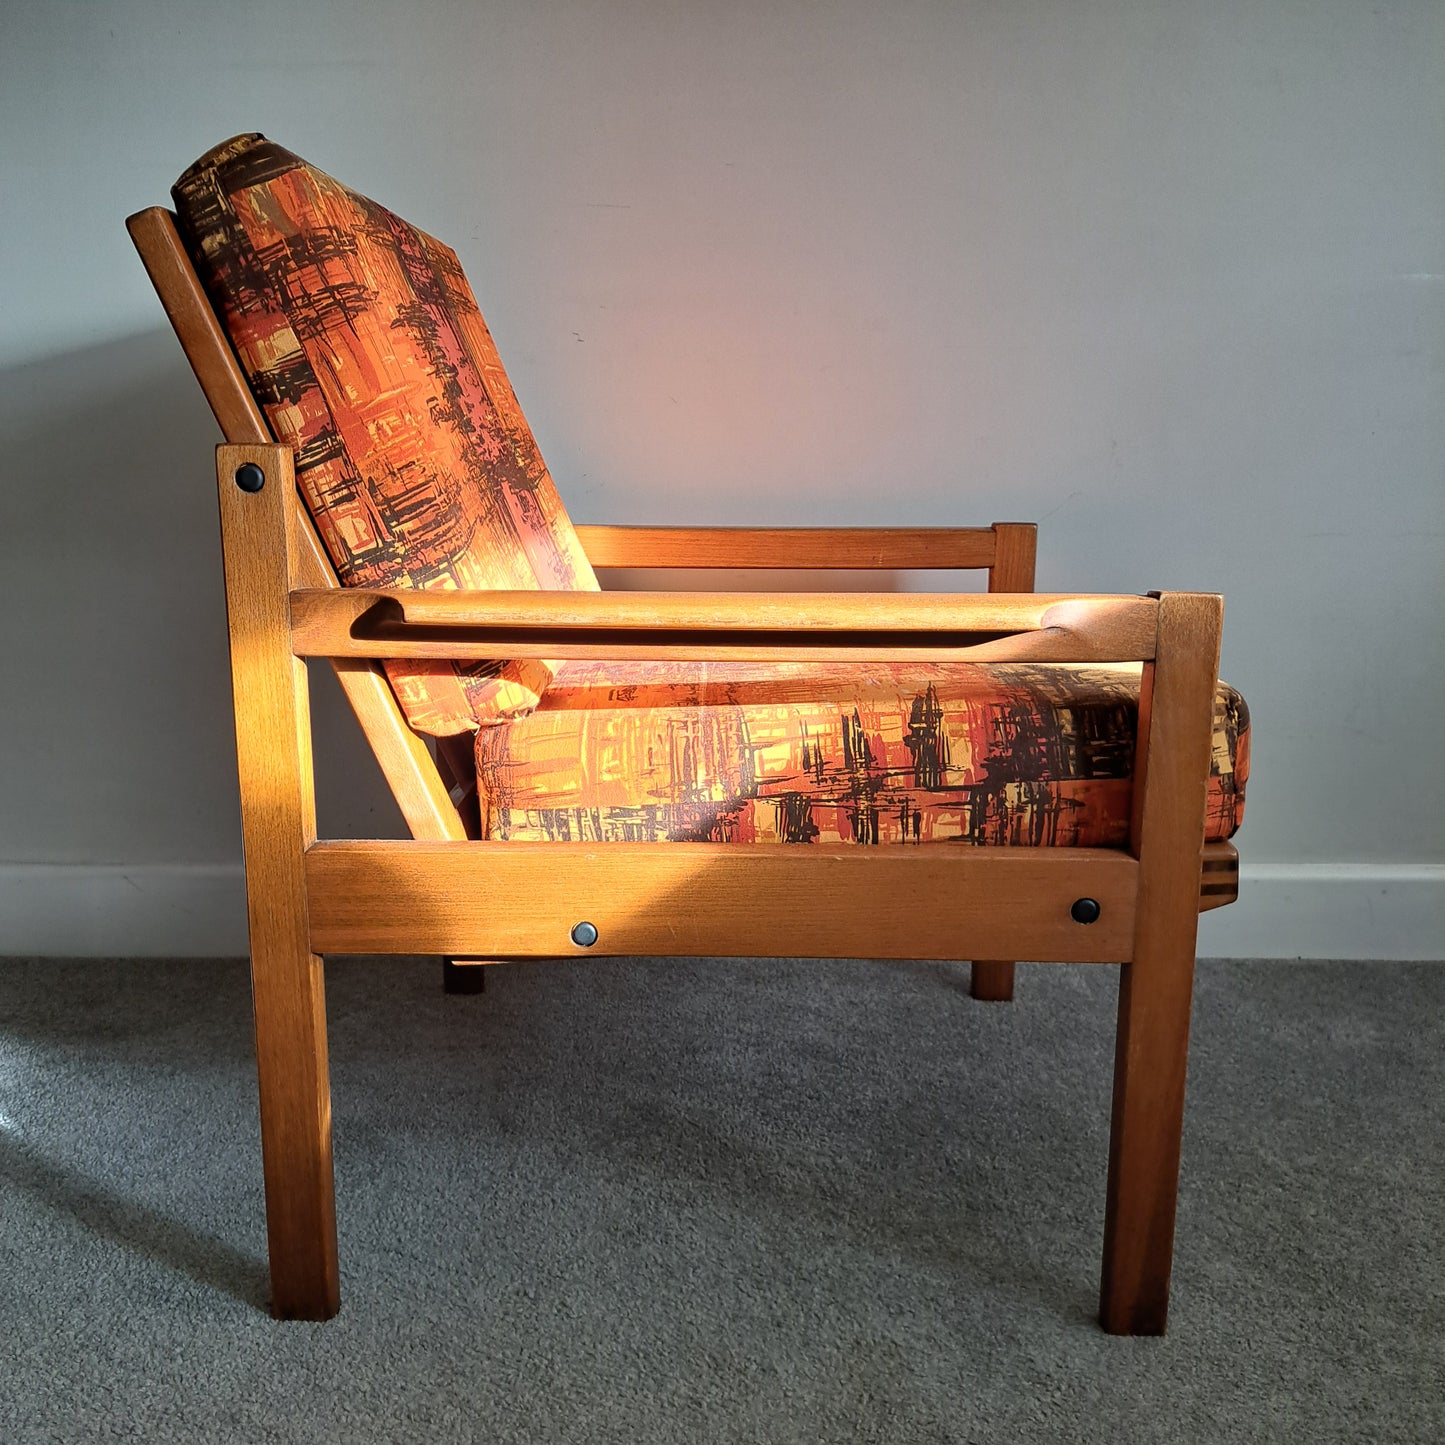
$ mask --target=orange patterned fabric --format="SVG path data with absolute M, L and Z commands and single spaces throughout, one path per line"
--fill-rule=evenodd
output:
M 342 583 L 359 586 L 595 590 L 598 584 L 553 485 L 456 257 L 450 249 L 259 135 L 245 135 L 212 150 L 182 176 L 173 191 L 180 225 L 195 265 L 276 437 L 295 448 L 298 485 Z M 423 733 L 452 734 L 535 707 L 554 665 L 530 660 L 470 665 L 410 661 L 385 664 L 410 723 Z
M 484 837 L 515 840 L 674 841 L 1123 846 L 1129 830 L 1139 668 L 1024 665 L 909 665 L 857 667 L 773 664 L 566 663 L 534 714 L 478 733 L 476 751 Z M 1222 684 L 1217 695 L 1207 837 L 1227 839 L 1241 823 L 1249 761 L 1249 719 L 1242 697 Z

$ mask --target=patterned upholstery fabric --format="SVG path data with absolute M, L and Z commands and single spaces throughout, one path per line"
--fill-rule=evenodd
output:
M 173 190 L 182 236 L 275 436 L 295 448 L 298 484 L 342 583 L 363 586 L 591 590 L 598 585 L 565 513 L 453 251 L 259 135 L 245 135 L 212 150 L 182 176 Z M 410 661 L 386 666 L 411 725 L 429 734 L 453 734 L 534 707 L 554 669 L 545 661 L 461 665 Z
M 388 662 L 386 668 L 409 720 L 420 731 L 446 736 L 481 726 L 476 744 L 483 836 L 502 839 L 676 840 L 1121 846 L 1128 836 L 1138 668 L 605 664 Z M 447 247 L 254 133 L 216 147 L 182 175 L 173 191 L 180 225 L 198 272 L 276 437 L 294 447 L 298 485 L 343 584 L 364 586 L 595 589 L 598 585 L 558 497 L 455 256 Z M 1248 713 L 1237 693 L 1219 689 L 1207 836 L 1226 839 L 1240 823 L 1248 766 Z
M 770 664 L 566 663 L 534 714 L 478 733 L 476 745 L 483 837 L 519 840 L 924 843 L 1123 846 L 1129 830 L 1139 668 L 1049 665 L 835 666 Z M 1222 685 L 1217 695 L 1207 837 L 1225 840 L 1241 823 L 1249 761 L 1249 715 L 1240 695 Z

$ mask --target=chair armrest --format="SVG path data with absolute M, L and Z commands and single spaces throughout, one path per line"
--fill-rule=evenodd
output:
M 1121 662 L 1153 659 L 1159 602 L 1151 597 L 1029 594 L 685 593 L 536 592 L 338 589 L 291 592 L 292 649 L 299 657 L 480 658 L 874 661 L 1030 661 Z
M 957 569 L 992 568 L 996 562 L 1000 528 L 1034 530 L 1033 524 L 1002 524 L 985 528 L 780 528 L 620 526 L 577 526 L 575 530 L 594 567 L 620 568 L 835 569 Z

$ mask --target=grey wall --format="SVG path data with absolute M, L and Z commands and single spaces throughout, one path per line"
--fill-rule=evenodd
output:
M 1220 589 L 1228 598 L 1224 671 L 1249 697 L 1256 718 L 1255 779 L 1242 843 L 1256 902 L 1206 921 L 1205 948 L 1319 952 L 1306 941 L 1325 888 L 1369 945 L 1364 909 L 1393 896 L 1376 952 L 1440 952 L 1445 765 L 1440 549 L 1445 518 L 1445 4 L 1423 3 L 12 3 L 0 10 L 0 898 L 10 897 L 10 946 L 75 947 L 63 916 L 68 879 L 107 864 L 152 878 L 189 867 L 231 872 L 239 855 L 215 522 L 208 470 L 216 435 L 127 239 L 127 212 L 167 200 L 169 181 L 204 148 L 255 127 L 451 242 L 459 251 L 565 498 L 578 521 L 1041 523 L 1040 582 L 1050 590 Z M 323 811 L 338 831 L 395 832 L 398 819 L 329 682 L 318 689 Z

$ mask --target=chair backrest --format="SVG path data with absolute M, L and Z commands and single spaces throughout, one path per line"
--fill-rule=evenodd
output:
M 192 262 L 272 433 L 293 448 L 298 486 L 327 553 L 343 585 L 595 590 L 597 581 L 557 494 L 454 253 L 445 246 L 259 135 L 245 135 L 214 148 L 185 172 L 174 188 L 178 225 Z M 408 722 L 422 732 L 448 736 L 535 706 L 553 672 L 548 663 L 533 661 L 464 665 L 412 661 L 385 665 Z
M 127 228 L 226 442 L 234 444 L 272 443 L 275 439 L 250 390 L 178 234 L 172 211 L 152 206 L 127 217 Z M 369 659 L 332 659 L 331 665 L 414 837 L 435 840 L 459 840 L 470 836 L 462 809 L 424 739 L 412 729 L 380 664 Z M 341 586 L 298 491 L 292 496 L 298 539 L 296 586 L 334 589 Z M 437 739 L 439 750 L 469 746 L 469 736 Z

